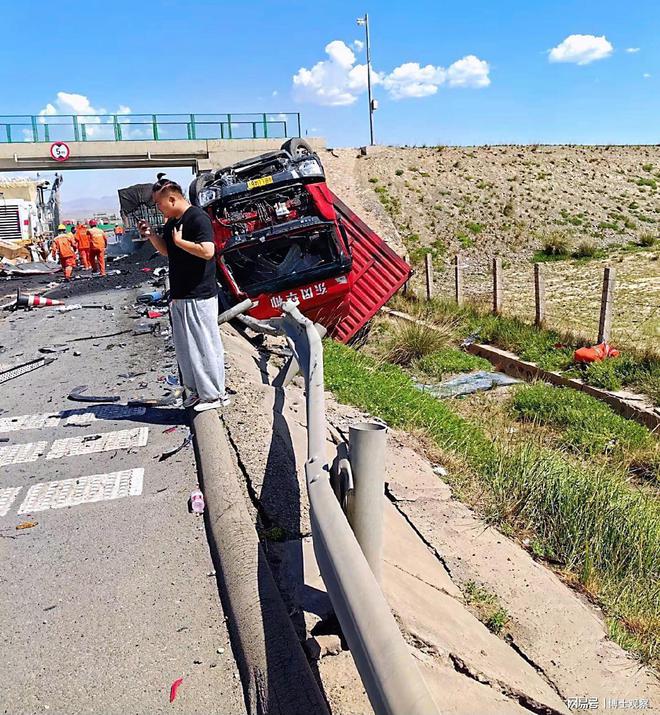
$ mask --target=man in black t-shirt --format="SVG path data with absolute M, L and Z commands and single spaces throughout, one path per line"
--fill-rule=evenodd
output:
M 157 235 L 146 221 L 139 221 L 138 230 L 143 237 L 148 237 L 157 251 L 168 257 L 170 284 L 170 312 L 172 323 L 174 346 L 187 395 L 183 405 L 199 411 L 225 406 L 228 402 L 225 390 L 224 367 L 224 351 L 218 327 L 217 283 L 215 277 L 215 250 L 211 220 L 206 213 L 187 201 L 180 186 L 158 174 L 158 180 L 152 188 L 154 202 L 167 220 L 162 235 Z

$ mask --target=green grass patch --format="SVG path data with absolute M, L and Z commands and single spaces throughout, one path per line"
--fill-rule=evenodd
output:
M 489 361 L 474 355 L 459 350 L 455 348 L 445 348 L 433 352 L 418 361 L 417 366 L 425 373 L 430 376 L 440 379 L 446 374 L 468 372 L 480 370 L 491 370 L 492 367 Z
M 463 588 L 466 601 L 472 608 L 481 622 L 485 624 L 487 628 L 497 635 L 500 635 L 505 628 L 509 621 L 510 617 L 506 610 L 502 607 L 496 594 L 492 593 L 482 586 L 473 581 L 468 581 Z
M 584 393 L 568 388 L 553 387 L 542 383 L 522 386 L 516 389 L 511 401 L 512 406 L 519 418 L 526 420 L 563 428 L 562 443 L 574 451 L 588 455 L 600 453 L 620 452 L 652 447 L 654 439 L 648 429 L 637 423 L 626 419 L 620 416 L 604 403 Z
M 560 453 L 531 445 L 515 446 L 491 441 L 479 426 L 458 416 L 448 405 L 415 388 L 410 377 L 400 367 L 376 361 L 334 341 L 325 341 L 325 384 L 342 402 L 354 405 L 379 417 L 393 427 L 422 432 L 441 449 L 465 460 L 473 472 L 482 495 L 487 495 L 486 515 L 493 522 L 505 525 L 521 533 L 533 534 L 541 550 L 560 563 L 583 588 L 602 603 L 609 617 L 623 635 L 637 638 L 637 646 L 632 646 L 646 662 L 660 662 L 660 571 L 660 504 L 641 491 L 631 489 L 621 474 L 612 468 L 577 466 Z
M 636 181 L 637 186 L 647 186 L 656 189 L 657 187 L 657 181 L 652 178 L 642 177 Z

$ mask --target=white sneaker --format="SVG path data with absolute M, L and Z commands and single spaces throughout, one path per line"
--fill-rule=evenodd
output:
M 192 407 L 199 403 L 200 399 L 197 393 L 193 392 L 189 392 L 188 395 L 183 402 L 183 407 L 186 408 Z
M 200 412 L 212 409 L 216 409 L 226 407 L 231 404 L 231 400 L 228 396 L 224 396 L 224 397 L 217 400 L 211 401 L 199 401 L 194 407 L 194 411 Z

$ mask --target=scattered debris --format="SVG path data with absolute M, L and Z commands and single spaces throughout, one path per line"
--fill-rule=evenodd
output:
M 142 304 L 153 304 L 157 303 L 161 301 L 165 298 L 165 294 L 161 291 L 153 291 L 146 293 L 140 294 L 137 298 L 137 303 Z
M 606 341 L 599 344 L 591 347 L 583 347 L 576 350 L 574 354 L 574 361 L 577 363 L 582 363 L 586 364 L 596 362 L 598 362 L 610 357 L 620 357 L 620 352 L 611 346 Z
M 100 335 L 88 336 L 70 339 L 66 341 L 67 343 L 81 341 L 114 337 L 133 332 L 129 329 L 113 333 Z
M 49 364 L 55 360 L 53 357 L 47 358 L 42 357 L 7 369 L 3 371 L 0 371 L 0 384 L 17 377 Z
M 163 434 L 169 434 L 175 431 L 176 431 L 177 427 L 176 425 L 163 430 Z
M 187 435 L 179 446 L 173 449 L 163 452 L 160 456 L 158 461 L 161 462 L 173 456 L 187 446 L 191 442 L 193 437 L 192 432 L 189 431 Z
M 198 489 L 191 491 L 190 499 L 191 511 L 198 516 L 204 513 L 205 507 L 205 503 L 203 493 Z
M 42 353 L 63 353 L 69 351 L 69 346 L 61 344 L 54 344 L 56 345 L 40 347 L 38 351 Z
M 178 386 L 180 385 L 178 376 L 174 375 L 167 375 L 166 380 L 167 384 L 171 386 Z
M 150 407 L 170 407 L 176 405 L 178 401 L 175 397 L 169 395 L 161 398 L 151 398 L 128 400 L 127 405 L 133 407 L 139 406 Z M 144 383 L 145 387 L 149 384 L 148 383 Z
M 16 300 L 14 306 L 15 311 L 20 308 L 30 309 L 34 307 L 49 307 L 59 305 L 64 305 L 64 302 L 60 300 L 43 297 L 37 294 L 21 294 L 20 289 L 17 292 Z
M 88 435 L 83 437 L 82 442 L 86 443 L 100 439 L 102 435 L 98 434 L 94 434 L 92 435 Z
M 118 377 L 126 379 L 132 379 L 146 374 L 146 372 L 129 372 L 127 373 L 119 373 Z
M 38 525 L 38 522 L 34 521 L 24 521 L 19 524 L 15 527 L 17 531 L 18 530 L 22 530 L 32 528 Z
M 137 321 L 134 326 L 133 330 L 133 334 L 136 335 L 149 334 L 154 332 L 155 327 L 156 323 L 147 323 L 143 321 Z
M 150 310 L 146 312 L 149 319 L 153 319 L 162 317 L 166 315 L 167 314 L 163 311 L 157 310 Z
M 87 384 L 73 388 L 70 392 L 67 398 L 73 401 L 99 403 L 112 402 L 110 403 L 119 402 L 121 398 L 118 396 L 95 396 L 82 394 L 88 389 Z
M 178 678 L 172 683 L 170 691 L 170 704 L 174 701 L 177 695 L 178 690 L 183 681 L 183 678 Z
M 480 391 L 485 391 L 497 386 L 503 386 L 515 384 L 521 381 L 501 373 L 480 371 L 478 372 L 464 375 L 444 381 L 437 385 L 429 384 L 415 383 L 415 387 L 424 392 L 427 392 L 438 398 L 445 398 L 456 397 L 471 394 Z

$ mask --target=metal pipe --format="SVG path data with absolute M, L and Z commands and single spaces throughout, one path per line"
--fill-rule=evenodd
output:
M 347 516 L 352 529 L 377 581 L 382 583 L 383 520 L 384 476 L 385 464 L 386 426 L 376 423 L 360 423 L 349 427 L 349 439 L 350 459 L 354 486 L 347 503 Z
M 219 315 L 218 320 L 218 324 L 222 324 L 228 322 L 250 309 L 253 305 L 253 301 L 247 297 L 246 299 L 230 308 Z

